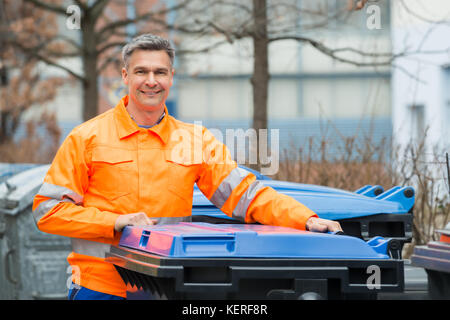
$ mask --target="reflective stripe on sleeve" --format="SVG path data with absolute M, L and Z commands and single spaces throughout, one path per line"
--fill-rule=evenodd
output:
M 241 197 L 232 214 L 232 217 L 238 220 L 245 221 L 246 214 L 249 206 L 251 202 L 254 198 L 256 194 L 256 192 L 264 187 L 263 183 L 259 182 L 261 181 L 256 180 L 248 187 L 246 191 Z
M 51 199 L 41 202 L 38 206 L 33 212 L 33 216 L 36 223 L 50 210 L 56 205 L 61 202 L 68 202 L 73 203 L 80 206 L 83 202 L 83 197 L 69 189 L 64 187 L 51 184 L 47 183 L 43 183 L 37 194 Z
M 222 208 L 228 198 L 231 194 L 234 189 L 243 181 L 245 177 L 249 175 L 249 172 L 241 168 L 237 167 L 232 170 L 229 174 L 221 183 L 215 192 L 209 200 L 218 208 Z
M 36 223 L 49 211 L 56 205 L 62 202 L 73 202 L 69 199 L 57 200 L 53 199 L 49 199 L 40 203 L 37 208 L 33 211 L 33 217 Z
M 63 200 L 64 198 L 68 198 L 72 200 L 73 203 L 78 205 L 82 203 L 83 201 L 83 197 L 78 194 L 70 189 L 68 188 L 52 184 L 47 183 L 43 183 L 43 184 L 38 192 L 39 195 L 50 198 L 59 200 Z
M 101 258 L 105 258 L 106 251 L 107 252 L 109 252 L 111 245 L 109 244 L 102 243 L 83 239 L 73 238 L 71 239 L 72 245 L 72 249 L 75 253 L 94 257 Z

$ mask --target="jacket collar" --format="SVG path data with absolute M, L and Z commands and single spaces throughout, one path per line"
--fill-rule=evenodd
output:
M 126 108 L 128 102 L 129 96 L 125 95 L 119 102 L 115 108 L 114 113 L 117 130 L 120 140 L 128 137 L 141 130 L 148 130 L 153 132 L 160 137 L 164 144 L 166 144 L 169 138 L 170 116 L 166 106 L 164 106 L 165 115 L 161 121 L 156 125 L 151 128 L 147 129 L 143 129 L 139 127 L 131 117 Z

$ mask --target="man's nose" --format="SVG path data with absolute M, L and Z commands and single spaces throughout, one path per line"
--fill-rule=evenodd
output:
M 155 86 L 157 84 L 154 73 L 153 72 L 149 72 L 149 74 L 146 80 L 146 84 L 149 86 Z

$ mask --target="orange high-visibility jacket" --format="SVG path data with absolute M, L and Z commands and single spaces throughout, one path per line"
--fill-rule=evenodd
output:
M 242 169 L 231 159 L 228 149 L 221 143 L 204 127 L 181 122 L 170 116 L 165 108 L 166 115 L 159 124 L 149 129 L 140 128 L 131 118 L 126 109 L 129 96 L 124 96 L 116 107 L 76 127 L 63 142 L 55 157 L 33 204 L 33 213 L 38 228 L 42 231 L 72 238 L 72 252 L 67 258 L 72 268 L 74 282 L 89 289 L 119 296 L 126 297 L 126 286 L 113 265 L 104 261 L 105 253 L 109 251 L 110 245 L 118 245 L 121 233 L 114 231 L 115 220 L 119 215 L 144 211 L 151 218 L 159 218 L 160 223 L 190 221 L 193 197 L 193 187 L 195 183 L 210 201 L 228 215 L 248 223 L 259 222 L 263 224 L 285 226 L 304 230 L 308 218 L 318 215 L 292 198 L 279 193 L 257 181 L 254 175 Z

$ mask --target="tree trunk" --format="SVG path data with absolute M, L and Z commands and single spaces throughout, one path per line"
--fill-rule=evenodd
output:
M 19 111 L 18 115 L 14 115 L 14 110 L 2 110 L 0 113 L 0 144 L 8 143 L 8 142 L 12 141 L 16 132 L 20 122 L 21 116 L 24 111 Z
M 96 51 L 95 30 L 95 22 L 87 13 L 83 18 L 81 25 L 83 41 L 83 50 L 82 59 L 84 76 L 85 80 L 82 82 L 83 98 L 83 121 L 86 121 L 94 117 L 98 114 L 98 95 L 97 64 L 98 56 Z
M 260 129 L 267 129 L 268 124 L 267 113 L 269 76 L 268 63 L 268 47 L 267 22 L 267 7 L 266 0 L 253 0 L 253 15 L 255 26 L 253 37 L 254 59 L 254 67 L 253 74 L 251 81 L 253 88 L 253 127 L 256 131 L 258 143 L 251 152 L 258 150 L 257 155 L 258 162 L 254 168 L 259 170 L 261 165 L 259 149 L 267 148 L 267 140 L 264 139 L 260 140 Z
M 0 114 L 0 144 L 1 144 L 5 143 L 8 139 L 9 138 L 8 136 L 7 127 L 8 123 L 7 119 L 8 115 L 9 115 L 7 111 L 1 111 Z

